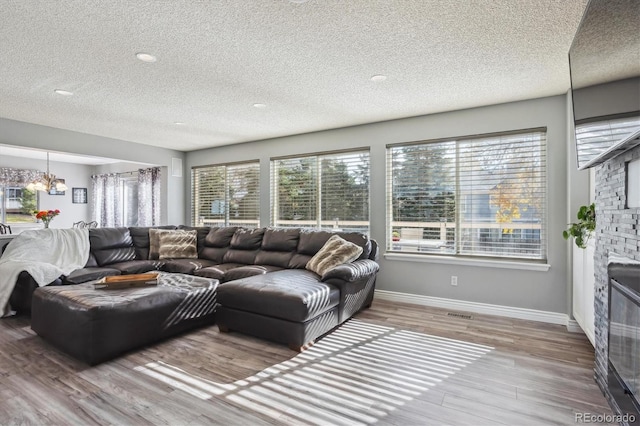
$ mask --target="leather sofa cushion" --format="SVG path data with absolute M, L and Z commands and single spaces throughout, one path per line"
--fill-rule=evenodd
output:
M 128 228 L 122 227 L 117 228 L 93 228 L 89 229 L 89 235 L 91 251 L 94 255 L 99 266 L 104 266 L 120 262 L 130 261 L 135 259 L 135 249 L 133 245 L 133 241 L 129 232 Z
M 287 269 L 305 269 L 306 266 L 309 261 L 312 257 L 312 255 L 307 255 L 303 254 L 295 253 L 291 258 L 287 267 Z
M 136 259 L 140 260 L 145 259 L 149 259 L 149 248 L 150 244 L 149 235 L 149 230 L 152 227 L 128 227 L 135 247 L 136 255 Z M 158 229 L 169 230 L 176 229 L 176 227 L 172 225 L 161 226 L 153 227 L 153 229 Z
M 221 280 L 221 281 L 226 282 L 258 275 L 260 275 L 284 269 L 276 266 L 266 265 L 247 265 L 231 269 L 225 273 Z
M 205 246 L 199 256 L 202 259 L 210 260 L 217 264 L 223 263 L 224 256 L 228 250 L 228 247 L 220 247 L 222 248 L 214 247 L 209 247 Z
M 164 261 L 154 260 L 133 260 L 131 261 L 121 262 L 109 265 L 110 268 L 114 268 L 120 270 L 122 274 L 137 274 L 152 271 L 158 270 L 162 269 L 164 265 Z
M 210 260 L 202 259 L 174 259 L 170 260 L 167 260 L 163 268 L 164 271 L 174 273 L 192 274 L 196 271 L 211 266 L 216 265 L 216 263 Z
M 88 260 L 85 266 L 86 267 L 98 267 L 98 264 L 94 254 L 90 252 L 89 255 Z
M 195 230 L 197 239 L 197 247 L 198 255 L 200 254 L 205 245 L 205 241 L 210 231 L 211 227 L 196 227 L 181 225 L 177 228 L 180 230 L 191 231 Z
M 263 237 L 265 230 L 264 228 L 240 228 L 235 231 L 230 243 L 230 248 L 234 249 L 245 250 L 256 250 L 261 248 L 262 242 Z
M 294 254 L 298 244 L 300 232 L 300 229 L 266 229 L 263 237 L 261 249 L 257 254 L 254 260 L 255 264 L 276 266 L 282 268 L 287 268 L 291 259 Z
M 210 278 L 215 279 L 222 281 L 224 276 L 226 272 L 232 269 L 244 266 L 246 265 L 234 263 L 225 263 L 211 266 L 195 271 L 194 275 L 202 277 Z
M 227 308 L 231 308 L 295 322 L 303 322 L 313 318 L 338 305 L 340 296 L 340 292 L 336 286 L 318 281 L 317 275 L 312 272 L 304 270 L 281 270 L 262 275 L 226 282 L 218 286 L 218 302 Z
M 295 253 L 293 252 L 270 251 L 264 250 L 260 250 L 257 254 L 254 261 L 255 264 L 266 265 L 271 265 L 276 266 L 282 268 L 287 268 L 291 259 Z
M 223 258 L 223 263 L 253 264 L 255 263 L 255 260 L 259 250 L 249 250 L 229 249 L 225 254 Z
M 267 229 L 265 230 L 262 242 L 262 249 L 270 251 L 291 252 L 295 251 L 298 245 L 300 233 L 300 229 L 294 228 L 296 229 Z
M 205 247 L 226 248 L 230 245 L 233 236 L 238 228 L 236 227 L 212 227 L 205 238 L 204 245 Z
M 125 247 L 123 248 L 117 248 L 106 250 L 93 251 L 99 266 L 109 266 L 116 263 L 126 262 L 135 260 L 135 247 Z
M 88 281 L 97 280 L 107 276 L 116 276 L 121 274 L 120 270 L 114 268 L 104 267 L 106 268 L 94 267 L 84 268 L 73 271 L 72 273 L 64 277 L 63 278 L 63 284 L 79 284 L 84 283 Z

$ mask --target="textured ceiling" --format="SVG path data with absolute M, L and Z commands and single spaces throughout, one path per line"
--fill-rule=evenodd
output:
M 583 24 L 570 49 L 570 56 L 572 71 L 572 82 L 574 89 L 629 78 L 640 76 L 640 0 L 591 0 L 589 7 L 589 13 L 585 16 Z M 615 21 L 615 25 L 610 24 Z
M 478 106 L 562 94 L 569 89 L 568 51 L 587 0 L 311 0 L 302 3 L 285 0 L 80 0 L 76 1 L 2 0 L 0 19 L 0 117 L 186 151 L 215 146 Z M 156 63 L 144 63 L 135 58 L 137 52 L 146 52 L 158 56 Z M 389 77 L 383 82 L 372 82 L 369 77 L 380 73 Z M 54 93 L 54 89 L 64 89 L 75 93 L 67 98 Z M 265 103 L 267 108 L 254 108 L 254 103 Z

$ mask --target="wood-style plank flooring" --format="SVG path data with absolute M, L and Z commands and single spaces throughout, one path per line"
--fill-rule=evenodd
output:
M 364 311 L 299 355 L 286 347 L 236 333 L 219 333 L 215 326 L 194 331 L 123 356 L 92 368 L 54 349 L 31 331 L 27 316 L 0 320 L 0 425 L 24 424 L 37 425 L 149 425 L 256 425 L 269 424 L 490 425 L 575 425 L 577 413 L 612 413 L 593 379 L 593 349 L 583 334 L 568 333 L 563 326 L 475 314 L 469 319 L 448 316 L 446 310 L 374 299 L 373 308 Z

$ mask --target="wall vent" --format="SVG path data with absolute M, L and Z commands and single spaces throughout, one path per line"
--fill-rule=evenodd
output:
M 448 312 L 450 313 L 447 313 L 448 316 L 453 317 L 464 319 L 472 319 L 472 317 L 471 315 L 456 313 Z

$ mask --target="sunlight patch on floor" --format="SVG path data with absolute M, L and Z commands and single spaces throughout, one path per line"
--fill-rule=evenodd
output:
M 373 424 L 392 411 L 428 391 L 439 383 L 492 351 L 492 347 L 374 324 L 352 319 L 322 339 L 312 347 L 288 360 L 269 367 L 249 377 L 229 383 L 219 383 L 199 377 L 160 361 L 136 367 L 135 370 L 200 399 L 224 398 L 246 409 L 279 421 L 320 425 L 349 424 Z

